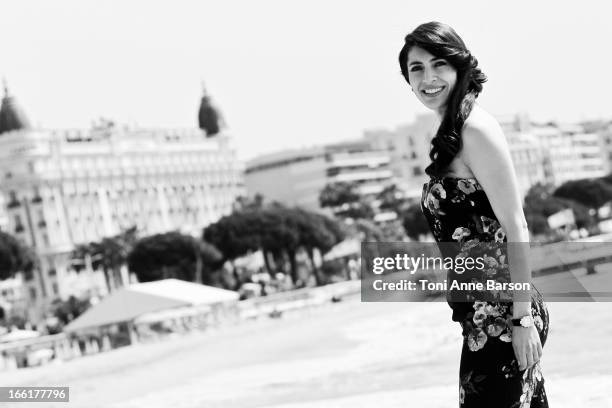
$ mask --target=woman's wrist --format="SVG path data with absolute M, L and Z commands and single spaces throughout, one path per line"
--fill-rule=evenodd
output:
M 531 315 L 531 303 L 529 302 L 514 302 L 513 305 L 513 318 L 519 318 L 527 315 Z

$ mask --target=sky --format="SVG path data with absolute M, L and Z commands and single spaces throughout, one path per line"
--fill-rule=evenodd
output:
M 423 22 L 435 20 L 449 24 L 458 32 L 489 78 L 478 102 L 495 116 L 526 112 L 537 121 L 555 120 L 564 122 L 611 117 L 612 68 L 610 8 L 605 2 L 516 1 L 512 2 L 469 1 L 313 0 L 143 0 L 41 0 L 0 1 L 0 73 L 34 125 L 43 128 L 86 128 L 100 116 L 145 127 L 197 127 L 197 116 L 203 81 L 215 104 L 220 107 L 242 159 L 287 148 L 298 148 L 360 137 L 365 129 L 393 128 L 412 121 L 416 114 L 425 112 L 401 76 L 396 58 L 405 35 Z

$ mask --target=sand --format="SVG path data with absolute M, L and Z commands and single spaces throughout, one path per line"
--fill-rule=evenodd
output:
M 60 364 L 0 373 L 0 384 L 29 386 L 44 385 L 70 386 L 71 403 L 45 403 L 45 407 L 186 407 L 227 408 L 271 407 L 275 408 L 364 407 L 390 408 L 411 406 L 428 407 L 457 407 L 459 358 L 461 346 L 460 327 L 450 320 L 450 308 L 443 302 L 413 303 L 361 303 L 357 297 L 339 303 L 293 313 L 278 319 L 259 321 L 173 339 L 159 343 L 132 346 Z M 612 407 L 612 349 L 609 345 L 612 337 L 612 303 L 549 303 L 551 327 L 542 361 L 550 407 Z M 21 407 L 42 405 L 19 403 Z

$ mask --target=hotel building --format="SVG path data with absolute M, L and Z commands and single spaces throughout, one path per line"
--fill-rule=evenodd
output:
M 315 210 L 320 209 L 319 195 L 326 185 L 338 182 L 349 182 L 356 183 L 360 194 L 366 196 L 376 195 L 393 182 L 393 175 L 390 165 L 390 158 L 387 152 L 375 149 L 366 140 L 358 140 L 323 146 L 285 151 L 261 156 L 247 162 L 245 173 L 245 184 L 249 195 L 261 194 L 268 200 Z
M 66 297 L 83 284 L 76 284 L 70 255 L 75 246 L 115 235 L 135 225 L 140 236 L 179 229 L 199 233 L 204 226 L 231 212 L 234 199 L 243 193 L 242 170 L 229 134 L 221 125 L 207 95 L 203 96 L 199 116 L 200 128 L 186 129 L 133 128 L 102 120 L 90 129 L 47 130 L 31 128 L 25 116 L 6 89 L 0 112 L 0 190 L 4 198 L 7 233 L 13 234 L 35 250 L 39 257 L 40 267 L 29 290 L 30 300 L 42 306 L 55 297 Z M 99 281 L 90 277 L 85 278 L 92 282 Z

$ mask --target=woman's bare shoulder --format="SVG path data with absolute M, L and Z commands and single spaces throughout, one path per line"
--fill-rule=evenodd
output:
M 475 104 L 470 114 L 466 120 L 462 132 L 462 137 L 465 141 L 466 138 L 473 139 L 479 139 L 486 138 L 496 140 L 494 139 L 504 138 L 501 127 L 498 122 L 493 116 L 478 105 Z

